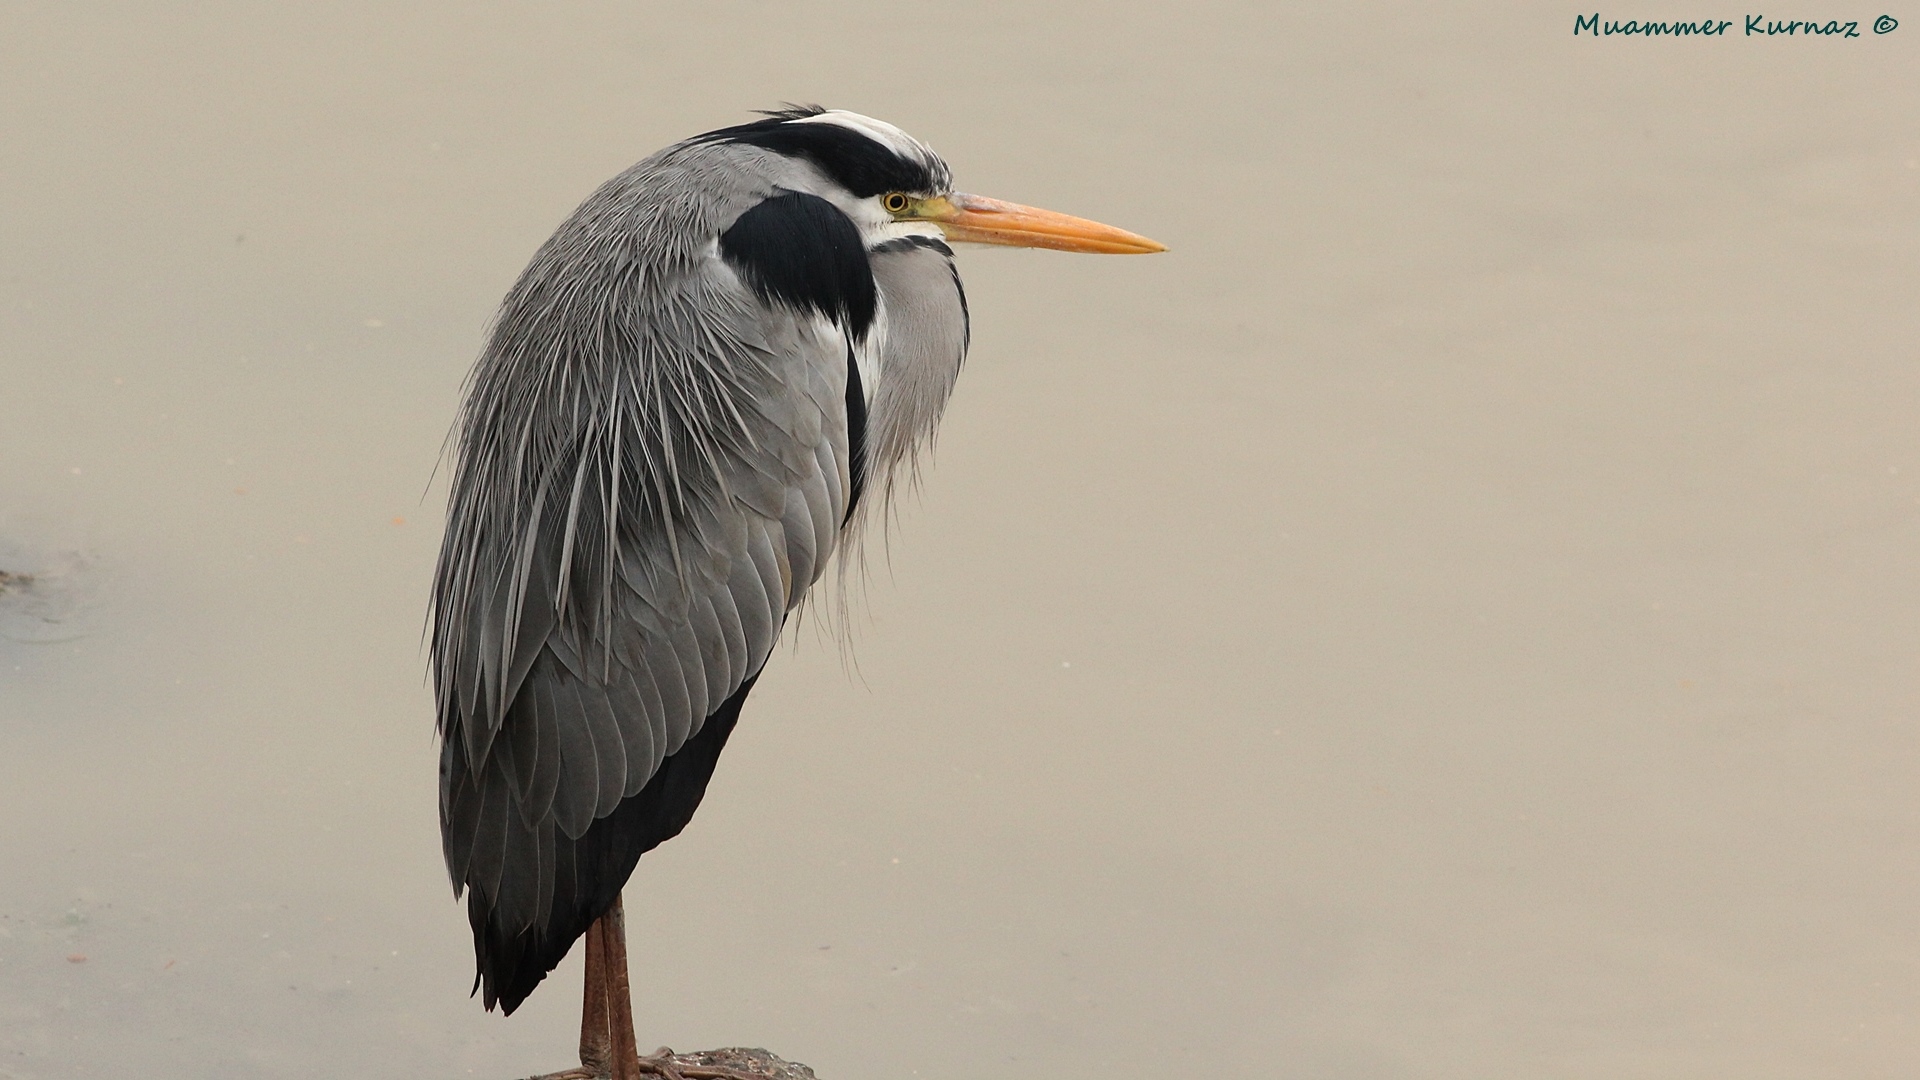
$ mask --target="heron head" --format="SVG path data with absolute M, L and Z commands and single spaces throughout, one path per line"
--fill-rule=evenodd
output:
M 932 149 L 890 123 L 856 113 L 809 106 L 768 113 L 768 119 L 713 135 L 812 161 L 840 190 L 842 208 L 874 239 L 914 233 L 939 236 L 949 241 L 1103 254 L 1139 254 L 1165 251 L 1165 245 L 1128 231 L 1086 219 L 954 190 L 950 168 Z

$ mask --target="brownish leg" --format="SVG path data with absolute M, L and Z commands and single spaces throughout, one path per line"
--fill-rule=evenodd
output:
M 633 1025 L 622 900 L 617 896 L 611 908 L 582 935 L 585 945 L 585 982 L 580 1050 L 581 1067 L 538 1077 L 531 1080 L 638 1080 L 647 1075 L 667 1080 L 766 1080 L 760 1075 L 678 1062 L 671 1050 L 663 1047 L 647 1057 L 639 1057 Z
M 583 998 L 583 1016 L 579 1050 L 581 1065 L 598 1076 L 610 1076 L 613 1059 L 607 987 L 606 921 L 604 917 L 590 926 L 585 935 L 585 982 Z
M 631 1007 L 628 963 L 626 954 L 623 899 L 617 895 L 611 907 L 596 924 L 605 938 L 605 1010 L 607 1015 L 612 1057 L 612 1080 L 639 1080 L 641 1074 L 637 1061 L 637 1049 Z
M 542 1075 L 530 1080 L 608 1080 L 613 1074 L 615 1058 L 609 1006 L 609 924 L 614 916 L 611 912 L 592 924 L 583 935 L 585 973 L 581 1031 L 579 1045 L 580 1068 Z M 630 1014 L 626 1022 L 631 1028 Z

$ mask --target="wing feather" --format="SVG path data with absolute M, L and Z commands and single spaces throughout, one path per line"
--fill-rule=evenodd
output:
M 644 729 L 644 739 L 628 740 L 630 759 L 628 778 L 630 793 L 652 776 L 666 755 L 668 718 L 678 707 L 664 689 L 659 675 L 646 661 L 648 655 L 647 638 L 642 634 L 640 620 L 633 618 L 617 622 L 615 631 L 619 639 L 616 647 L 620 655 L 635 661 L 621 665 L 619 670 L 630 680 L 636 695 L 640 711 L 635 713 L 619 712 L 623 724 Z M 632 755 L 643 752 L 644 757 L 637 760 Z
M 825 476 L 815 471 L 803 477 L 800 485 L 789 491 L 781 523 L 792 584 L 789 596 L 790 603 L 797 603 L 799 597 L 818 575 L 818 571 L 825 563 L 825 550 L 821 545 L 821 530 L 816 526 L 822 514 L 820 509 L 830 502 Z
M 647 711 L 650 740 L 646 745 L 647 754 L 643 769 L 629 771 L 629 787 L 636 790 L 635 785 L 644 785 L 658 770 L 667 755 L 667 716 L 671 715 L 660 677 L 649 669 L 637 667 L 630 672 L 640 693 L 642 702 Z
M 606 687 L 607 702 L 612 718 L 626 717 L 633 718 L 619 728 L 624 754 L 622 782 L 618 790 L 620 798 L 630 797 L 638 792 L 652 774 L 656 765 L 653 755 L 654 739 L 653 717 L 657 712 L 657 704 L 650 708 L 644 699 L 640 687 L 640 677 L 634 672 L 623 669 L 616 672 Z
M 850 486 L 850 453 L 844 437 L 837 441 L 824 442 L 816 448 L 816 459 L 826 490 L 825 499 L 810 505 L 810 512 L 816 532 L 816 543 L 821 551 L 831 552 L 848 505 Z
M 739 605 L 746 599 L 734 593 L 733 576 L 730 572 L 724 584 L 710 592 L 708 596 L 718 624 L 720 647 L 716 652 L 715 658 L 721 665 L 717 681 L 730 688 L 738 686 L 746 677 L 748 666 L 748 644 Z M 745 561 L 743 552 L 742 558 L 731 560 L 734 566 Z
M 783 597 L 768 588 L 763 559 L 770 551 L 766 545 L 764 531 L 757 524 L 747 529 L 743 547 L 743 557 L 735 560 L 726 593 L 733 602 L 742 641 L 740 654 L 742 665 L 733 675 L 736 683 L 757 672 L 766 655 L 770 651 L 779 627 L 774 615 L 775 611 L 784 611 Z
M 675 650 L 670 634 L 664 631 L 657 631 L 645 640 L 639 667 L 654 679 L 664 705 L 664 713 L 658 735 L 663 755 L 669 754 L 685 742 L 692 723 L 694 697 L 688 686 L 687 673 Z
M 524 809 L 531 823 L 550 817 L 561 783 L 561 764 L 559 718 L 551 707 L 536 708 L 536 704 L 545 702 L 545 694 L 529 693 L 522 696 L 526 710 L 520 723 L 537 731 L 537 757 L 532 767 L 529 799 Z
M 443 742 L 441 768 L 441 807 L 443 855 L 456 883 L 464 883 L 473 862 L 473 852 L 477 836 L 480 805 L 478 779 L 467 766 L 464 743 L 457 738 Z
M 592 815 L 598 819 L 612 813 L 625 793 L 627 753 L 620 727 L 613 708 L 614 685 L 609 682 L 596 687 L 576 684 L 574 688 L 580 700 L 594 738 L 597 770 L 597 795 Z
M 553 819 L 563 833 L 572 839 L 583 835 L 591 822 L 598 797 L 598 763 L 591 729 L 586 721 L 574 681 L 555 677 L 530 680 L 526 688 L 537 703 L 537 707 L 554 718 L 553 726 L 558 734 L 560 780 L 552 809 Z
M 528 826 L 509 804 L 500 817 L 500 852 L 496 891 L 489 893 L 496 907 L 503 910 L 537 911 L 542 886 L 539 875 L 541 838 L 548 830 Z
M 489 897 L 499 897 L 502 873 L 506 860 L 512 812 L 510 806 L 510 785 L 504 782 L 499 761 L 490 761 L 484 768 L 476 787 L 479 805 L 473 830 L 474 842 L 466 881 L 473 889 Z
M 685 684 L 689 702 L 685 716 L 673 718 L 669 731 L 669 748 L 676 748 L 697 731 L 713 704 L 718 704 L 710 692 L 714 689 L 709 684 L 701 634 L 717 635 L 717 628 L 711 623 L 710 606 L 702 605 L 697 597 L 689 599 L 687 620 L 670 626 L 668 643 Z
M 533 906 L 533 915 L 536 926 L 551 917 L 557 885 L 556 876 L 558 851 L 560 847 L 559 838 L 553 829 L 541 828 L 528 824 L 527 831 L 533 839 L 534 849 L 534 874 L 536 893 Z

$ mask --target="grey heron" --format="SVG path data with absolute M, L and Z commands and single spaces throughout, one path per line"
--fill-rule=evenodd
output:
M 950 241 L 1101 253 L 1164 251 L 1148 238 L 1086 220 L 958 192 L 941 157 L 893 125 L 849 112 L 805 106 L 685 140 L 644 159 L 593 192 L 540 249 L 505 299 L 466 389 L 444 538 L 434 578 L 431 652 L 441 748 L 439 806 L 445 857 L 457 895 L 465 894 L 484 1006 L 512 1013 L 584 934 L 587 946 L 580 1068 L 553 1077 L 672 1075 L 669 1062 L 637 1055 L 629 1002 L 621 892 L 642 854 L 684 829 L 785 621 L 874 502 L 882 501 L 936 426 L 969 344 L 968 312 Z

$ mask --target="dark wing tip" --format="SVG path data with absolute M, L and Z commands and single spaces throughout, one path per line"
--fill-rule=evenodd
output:
M 641 792 L 621 801 L 612 814 L 594 821 L 579 841 L 559 839 L 553 905 L 545 921 L 505 917 L 480 888 L 468 888 L 468 904 L 483 1006 L 511 1015 L 566 955 L 575 940 L 614 903 L 643 853 L 678 834 L 692 817 L 755 678 L 749 677 L 679 750 L 667 757 Z

